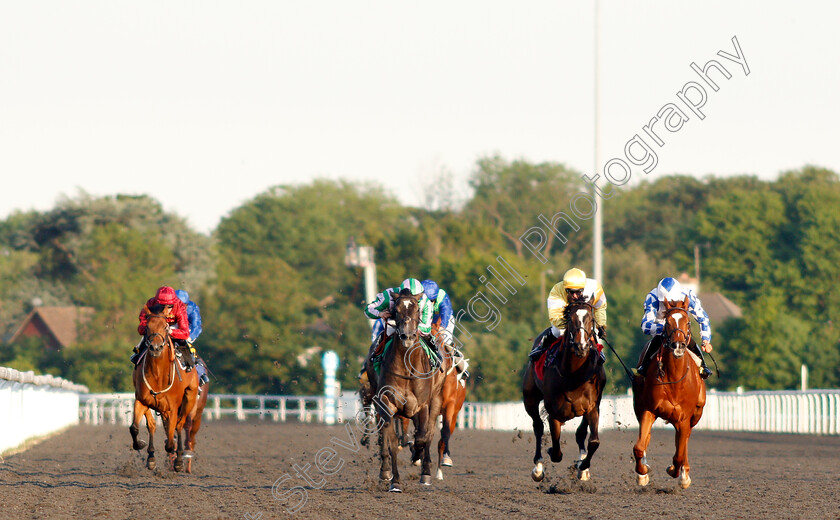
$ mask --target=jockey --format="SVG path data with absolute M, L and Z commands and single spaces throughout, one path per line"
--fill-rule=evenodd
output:
M 189 323 L 190 334 L 187 341 L 192 357 L 193 364 L 197 366 L 197 371 L 199 374 L 199 386 L 206 384 L 209 380 L 203 363 L 196 363 L 196 351 L 194 347 L 194 343 L 202 332 L 202 320 L 199 307 L 194 301 L 191 301 L 187 292 L 183 290 L 176 290 L 175 293 L 179 300 L 185 304 Z
M 607 300 L 601 284 L 595 280 L 587 277 L 583 271 L 577 268 L 572 268 L 565 273 L 562 281 L 556 284 L 552 289 L 547 300 L 548 317 L 552 326 L 541 334 L 541 339 L 538 344 L 529 355 L 531 360 L 536 361 L 548 347 L 554 343 L 555 339 L 561 338 L 565 332 L 566 325 L 564 311 L 568 303 L 581 300 L 586 301 L 592 300 L 594 309 L 594 317 L 599 340 L 606 337 L 607 311 Z M 600 357 L 600 363 L 604 362 L 605 358 L 600 341 L 597 346 Z
M 643 377 L 651 357 L 658 351 L 663 341 L 664 319 L 664 307 L 661 303 L 665 301 L 683 301 L 687 295 L 689 299 L 689 312 L 695 319 L 700 326 L 702 347 L 698 347 L 693 338 L 690 338 L 688 348 L 699 356 L 702 365 L 700 371 L 702 379 L 706 379 L 711 373 L 705 363 L 703 352 L 712 352 L 710 321 L 703 307 L 700 300 L 690 288 L 684 287 L 674 278 L 668 277 L 662 279 L 657 286 L 647 296 L 644 302 L 644 314 L 641 324 L 641 329 L 645 334 L 654 336 L 643 348 L 638 367 L 633 370 L 633 375 Z
M 394 307 L 395 303 L 391 296 L 392 292 L 397 294 L 403 289 L 408 288 L 417 299 L 420 306 L 420 322 L 418 327 L 420 336 L 428 339 L 431 333 L 431 328 L 434 305 L 428 298 L 420 281 L 411 277 L 404 280 L 399 287 L 386 290 L 377 294 L 375 300 L 366 306 L 364 311 L 367 317 L 377 320 L 376 324 L 383 323 L 377 328 L 375 324 L 369 358 L 376 354 L 380 354 L 379 350 L 384 346 L 384 340 L 392 335 L 394 330 L 393 326 L 386 321 L 394 314 Z M 434 347 L 434 342 L 428 342 Z
M 449 296 L 434 280 L 426 279 L 421 282 L 427 297 L 433 305 L 432 325 L 437 325 L 437 332 L 432 332 L 439 351 L 448 350 L 453 358 L 453 362 L 459 374 L 467 374 L 463 377 L 470 376 L 466 371 L 468 364 L 462 353 L 458 351 L 453 342 L 455 322 L 452 318 L 453 310 Z
M 190 336 L 189 321 L 186 306 L 177 298 L 174 288 L 167 286 L 162 286 L 157 290 L 156 295 L 148 300 L 139 315 L 138 333 L 145 336 L 147 321 L 147 313 L 155 306 L 163 306 L 162 312 L 166 317 L 167 322 L 170 326 L 170 334 L 175 343 L 180 346 L 185 347 Z M 136 364 L 145 348 L 145 340 L 141 341 L 134 349 L 135 353 L 130 360 Z M 188 371 L 192 369 L 192 359 L 184 359 Z M 185 356 L 185 358 L 191 358 L 191 356 Z

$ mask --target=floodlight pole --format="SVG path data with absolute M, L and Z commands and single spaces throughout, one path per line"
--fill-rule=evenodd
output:
M 365 302 L 369 303 L 373 301 L 376 295 L 376 268 L 374 258 L 374 248 L 370 246 L 357 246 L 353 237 L 351 237 L 346 247 L 345 264 L 349 267 L 362 267 L 364 276 L 365 288 Z M 376 320 L 369 320 L 372 328 Z

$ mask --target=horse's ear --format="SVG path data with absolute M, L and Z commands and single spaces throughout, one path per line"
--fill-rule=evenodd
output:
M 151 312 L 148 306 L 149 305 L 144 305 L 142 312 L 147 315 L 151 314 Z
M 664 299 L 663 301 L 663 305 L 664 303 L 665 310 L 669 310 L 674 307 L 674 302 L 670 301 L 672 300 Z
M 688 295 L 686 295 L 682 303 L 682 306 L 684 309 L 688 309 L 690 304 L 690 299 Z
M 594 306 L 594 305 L 596 301 L 595 296 L 594 294 L 590 296 L 588 300 L 588 304 Z
M 394 300 L 398 298 L 399 294 L 395 292 L 391 291 L 389 291 L 391 300 Z

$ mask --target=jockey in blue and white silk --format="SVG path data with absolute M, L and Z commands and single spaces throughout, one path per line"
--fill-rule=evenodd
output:
M 699 298 L 690 288 L 682 286 L 675 278 L 667 277 L 662 279 L 656 287 L 646 296 L 644 304 L 644 313 L 641 324 L 641 328 L 644 334 L 654 336 L 643 348 L 638 365 L 633 371 L 634 376 L 642 378 L 645 373 L 650 359 L 662 344 L 665 320 L 665 301 L 683 301 L 687 296 L 689 301 L 688 313 L 696 320 L 700 327 L 702 346 L 698 346 L 692 337 L 689 341 L 688 348 L 698 356 L 701 362 L 700 374 L 703 379 L 708 378 L 711 372 L 706 365 L 703 352 L 712 352 L 711 338 L 712 334 L 710 321 L 706 312 L 703 308 Z
M 664 301 L 683 301 L 685 297 L 689 296 L 689 312 L 695 319 L 700 326 L 702 341 L 710 343 L 712 335 L 710 323 L 708 316 L 696 294 L 690 288 L 682 286 L 676 279 L 668 277 L 662 280 L 647 296 L 644 302 L 644 314 L 641 324 L 642 331 L 647 335 L 661 335 L 664 329 Z

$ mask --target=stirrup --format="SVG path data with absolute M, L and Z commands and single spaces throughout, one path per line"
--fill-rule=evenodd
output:
M 712 372 L 708 367 L 702 366 L 701 366 L 700 371 L 700 375 L 701 379 L 706 380 L 711 374 L 712 376 Z

